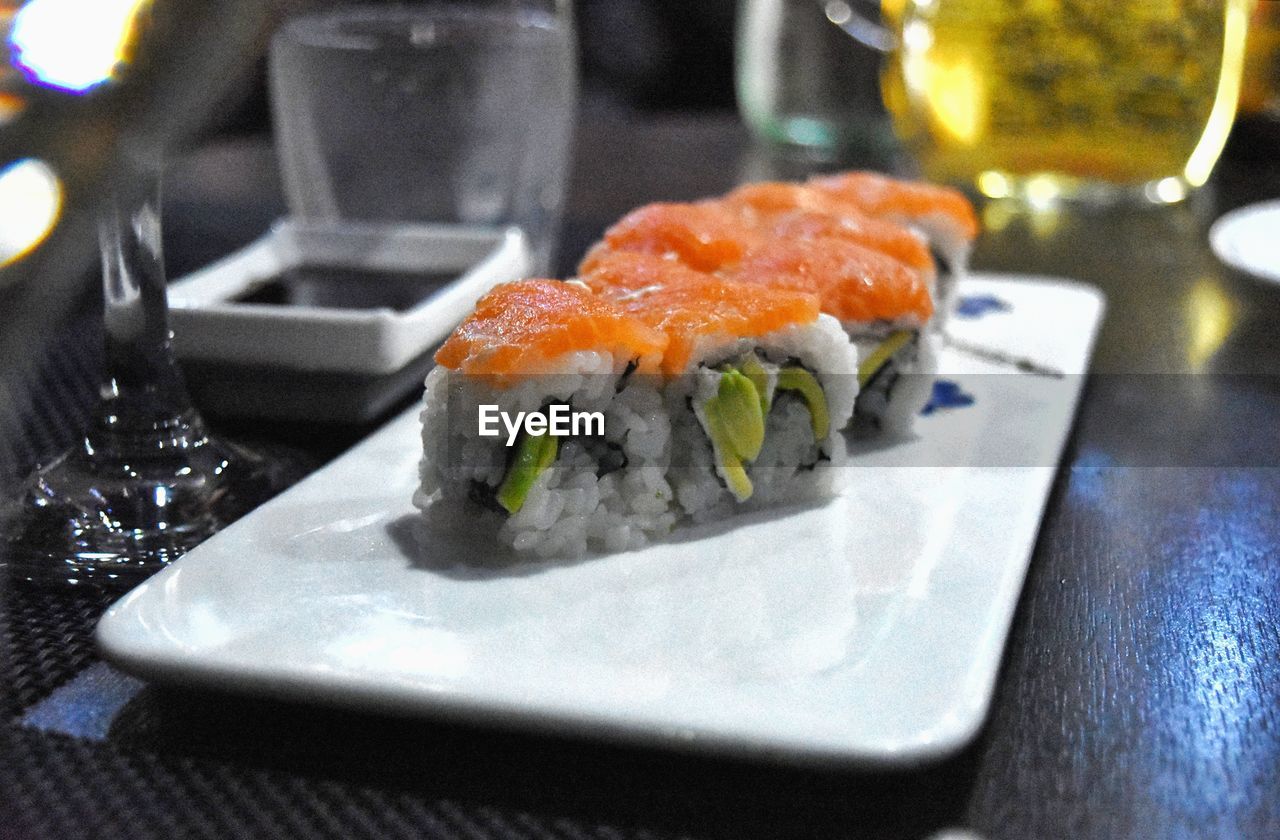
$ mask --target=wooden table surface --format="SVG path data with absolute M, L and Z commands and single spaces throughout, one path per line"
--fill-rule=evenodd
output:
M 1029 215 L 988 206 L 976 268 L 1061 275 L 1097 284 L 1110 305 L 1077 423 L 1049 503 L 1002 666 L 990 719 L 972 746 L 943 763 L 906 771 L 874 774 L 779 767 L 426 722 L 407 723 L 254 700 L 149 688 L 132 706 L 147 725 L 113 727 L 114 748 L 203 757 L 291 774 L 315 776 L 495 813 L 535 815 L 526 836 L 921 837 L 960 827 L 990 838 L 1280 837 L 1280 330 L 1280 288 L 1234 275 L 1207 250 L 1207 224 L 1229 207 L 1280 195 L 1280 158 L 1247 153 L 1223 163 L 1211 188 L 1186 207 Z M 641 202 L 702 197 L 771 171 L 729 116 L 632 120 L 596 114 L 581 129 L 560 261 L 566 269 L 608 223 Z M 282 210 L 270 148 L 260 139 L 221 143 L 181 163 L 170 178 L 166 209 L 168 259 L 175 276 L 253 237 Z M 315 446 L 282 431 L 283 444 Z

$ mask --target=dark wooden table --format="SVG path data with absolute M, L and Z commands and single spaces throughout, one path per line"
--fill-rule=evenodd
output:
M 900 772 L 865 773 L 780 767 L 422 721 L 407 722 L 259 700 L 134 685 L 124 704 L 111 702 L 123 679 L 95 661 L 84 640 L 101 603 L 10 592 L 5 599 L 11 649 L 44 662 L 36 686 L 1 688 L 16 697 L 0 745 L 0 800 L 10 791 L 23 816 L 0 827 L 35 835 L 324 834 L 466 837 L 923 837 L 955 827 L 998 838 L 1280 837 L 1280 289 L 1232 274 L 1206 248 L 1207 223 L 1229 207 L 1280 195 L 1280 158 L 1259 143 L 1236 142 L 1209 190 L 1186 207 L 1025 216 L 992 206 L 976 258 L 977 268 L 1063 275 L 1094 283 L 1107 292 L 1109 309 L 1076 427 L 1053 491 L 1012 630 L 989 721 L 973 745 L 944 763 Z M 770 171 L 731 117 L 635 120 L 599 115 L 581 129 L 561 257 L 564 269 L 610 221 L 641 202 L 702 196 Z M 208 148 L 174 169 L 166 209 L 168 257 L 176 275 L 257 236 L 282 207 L 269 146 L 253 138 Z M 276 429 L 268 436 L 322 460 L 354 441 L 364 430 Z M 111 719 L 87 730 L 31 715 L 68 685 L 81 685 L 70 705 L 106 711 Z M 39 609 L 63 616 L 55 630 L 39 629 Z

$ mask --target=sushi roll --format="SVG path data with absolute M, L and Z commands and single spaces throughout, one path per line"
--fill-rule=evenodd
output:
M 947 266 L 948 272 L 939 278 L 937 291 L 938 329 L 942 329 L 956 302 L 956 287 L 967 271 L 968 257 L 980 227 L 973 206 L 961 192 L 955 189 L 922 182 L 897 179 L 874 172 L 857 171 L 809 179 L 809 186 L 860 209 L 868 216 L 908 226 L 922 233 Z
M 674 522 L 673 493 L 665 477 L 671 456 L 670 426 L 655 374 L 667 344 L 665 335 L 579 284 L 535 279 L 503 284 L 492 289 L 436 353 L 436 366 L 427 378 L 422 416 L 424 452 L 414 502 L 431 520 L 446 523 L 486 518 L 500 541 L 520 551 L 546 556 L 579 556 L 592 547 L 614 551 L 641 547 L 651 535 L 667 532 Z M 559 405 L 568 435 L 556 436 L 554 430 L 520 418 L 555 417 Z
M 928 328 L 935 306 L 924 277 L 888 255 L 844 239 L 816 237 L 808 240 L 774 239 L 752 249 L 725 277 L 737 283 L 808 292 L 817 295 L 823 312 L 837 319 L 857 349 L 857 377 L 859 390 L 854 416 L 860 430 L 902 436 L 910 431 L 914 418 L 930 398 L 937 361 L 937 335 Z
M 846 453 L 840 432 L 849 422 L 857 393 L 855 352 L 836 319 L 821 314 L 816 295 L 763 285 L 744 285 L 694 271 L 673 258 L 625 251 L 600 253 L 580 279 L 599 294 L 665 335 L 669 339 L 660 364 L 672 432 L 673 454 L 669 478 L 682 511 L 697 521 L 719 518 L 735 511 L 830 495 Z
M 767 183 L 741 187 L 722 199 L 694 204 L 651 205 L 632 214 L 609 230 L 579 269 L 586 277 L 611 254 L 633 253 L 655 256 L 726 280 L 817 295 L 822 312 L 838 319 L 857 348 L 859 391 L 856 413 L 859 428 L 865 432 L 904 436 L 931 395 L 939 341 L 934 328 L 936 270 L 923 236 L 896 223 L 872 217 L 845 201 L 816 188 L 799 184 Z

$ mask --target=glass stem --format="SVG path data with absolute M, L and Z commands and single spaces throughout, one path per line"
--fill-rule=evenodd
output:
M 141 189 L 131 195 L 123 184 L 116 187 L 111 199 L 101 212 L 99 227 L 104 283 L 105 369 L 97 415 L 86 442 L 91 452 L 96 450 L 130 452 L 185 449 L 205 442 L 204 426 L 194 410 L 172 353 L 162 249 L 158 176 L 152 175 L 144 181 Z

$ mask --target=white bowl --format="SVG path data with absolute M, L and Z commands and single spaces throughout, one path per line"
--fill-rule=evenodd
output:
M 431 365 L 431 352 L 472 309 L 477 299 L 496 284 L 524 276 L 531 266 L 526 240 L 519 230 L 459 226 L 352 223 L 311 223 L 284 218 L 257 241 L 211 265 L 175 281 L 168 290 L 176 355 L 182 362 L 197 403 L 209 413 L 257 418 L 363 422 L 376 418 L 421 382 Z M 456 275 L 406 310 L 244 302 L 237 299 L 290 269 L 302 267 Z

